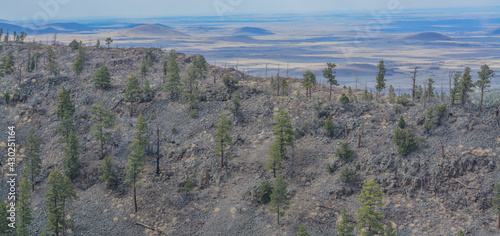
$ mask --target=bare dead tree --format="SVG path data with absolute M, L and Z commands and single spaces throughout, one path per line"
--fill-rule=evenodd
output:
M 441 150 L 442 157 L 444 160 L 445 156 L 444 149 L 443 141 L 441 140 L 440 140 Z
M 412 93 L 412 101 L 415 102 L 416 86 L 416 78 L 417 72 L 417 68 L 416 66 L 413 73 L 412 82 L 413 80 Z

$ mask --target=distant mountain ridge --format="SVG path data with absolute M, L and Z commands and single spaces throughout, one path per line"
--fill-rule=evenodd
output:
M 423 33 L 412 34 L 403 38 L 403 39 L 412 40 L 431 41 L 451 41 L 455 39 L 440 33 L 434 32 L 421 32 Z
M 274 33 L 268 30 L 260 28 L 254 27 L 242 27 L 244 28 L 240 28 L 233 33 L 233 36 L 258 36 L 269 35 L 273 35 Z
M 121 32 L 128 35 L 145 35 L 154 36 L 173 37 L 190 37 L 190 35 L 171 29 L 164 26 L 156 25 L 143 25 L 132 28 L 123 30 Z

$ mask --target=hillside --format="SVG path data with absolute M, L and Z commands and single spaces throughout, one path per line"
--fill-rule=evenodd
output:
M 257 36 L 270 35 L 274 34 L 270 31 L 262 28 L 254 27 L 244 27 L 237 29 L 233 34 L 233 36 Z
M 344 105 L 339 100 L 341 93 L 349 94 L 346 88 L 335 88 L 332 101 L 328 101 L 328 86 L 317 85 L 313 90 L 313 99 L 304 98 L 305 91 L 299 79 L 289 79 L 288 96 L 275 96 L 266 78 L 248 76 L 232 68 L 220 68 L 209 64 L 205 79 L 199 85 L 201 101 L 195 119 L 189 116 L 189 106 L 171 98 L 162 88 L 164 60 L 169 60 L 168 54 L 158 49 L 132 48 L 87 48 L 84 72 L 78 77 L 70 70 L 77 53 L 64 45 L 53 46 L 62 69 L 59 77 L 50 76 L 45 70 L 48 45 L 3 43 L 0 58 L 13 51 L 16 65 L 20 65 L 30 50 L 41 54 L 40 65 L 32 74 L 23 70 L 20 76 L 8 75 L 0 79 L 0 91 L 10 91 L 14 98 L 9 106 L 0 103 L 0 129 L 6 131 L 8 126 L 15 125 L 20 156 L 24 156 L 28 129 L 33 127 L 42 139 L 43 169 L 32 196 L 34 222 L 30 228 L 32 235 L 39 235 L 48 222 L 44 196 L 49 173 L 55 169 L 61 169 L 63 156 L 61 136 L 57 131 L 60 121 L 56 114 L 58 92 L 64 85 L 77 109 L 73 118 L 82 150 L 79 160 L 82 164 L 81 174 L 72 182 L 80 199 L 67 205 L 67 217 L 75 223 L 66 235 L 249 235 L 296 235 L 300 225 L 304 225 L 312 236 L 335 235 L 342 209 L 346 208 L 353 222 L 362 204 L 358 200 L 364 180 L 373 178 L 386 195 L 380 209 L 385 215 L 384 222 L 393 224 L 400 235 L 456 235 L 461 228 L 468 235 L 498 235 L 497 217 L 491 209 L 493 186 L 499 179 L 498 163 L 500 136 L 496 106 L 487 105 L 481 114 L 475 104 L 460 106 L 436 101 L 404 105 L 361 101 L 363 91 L 353 91 L 350 102 Z M 293 149 L 289 149 L 281 171 L 288 185 L 287 196 L 291 198 L 290 207 L 277 225 L 276 216 L 258 201 L 257 193 L 263 180 L 275 181 L 272 172 L 265 169 L 270 147 L 274 141 L 273 126 L 280 110 L 287 110 L 295 132 Z M 110 190 L 100 178 L 103 161 L 99 156 L 98 143 L 94 140 L 89 112 L 91 105 L 100 101 L 116 115 L 111 144 L 105 151 L 105 156 L 112 156 L 120 185 Z M 134 213 L 132 189 L 123 183 L 139 112 L 145 115 L 149 129 L 148 136 L 152 144 L 137 194 L 139 211 Z M 123 101 L 128 76 L 133 73 L 139 76 L 142 59 L 148 50 L 152 50 L 154 65 L 147 76 L 151 84 L 153 95 L 151 100 L 135 104 L 132 118 L 129 114 L 129 104 Z M 392 140 L 400 115 L 422 140 L 421 148 L 405 157 L 399 156 Z M 228 150 L 224 169 L 219 167 L 219 156 L 215 154 L 214 134 L 221 114 L 227 114 L 233 126 L 231 146 Z M 437 128 L 429 133 L 422 131 L 427 108 L 446 104 L 446 110 Z M 101 65 L 107 65 L 112 76 L 111 90 L 98 90 L 92 83 L 93 74 Z M 348 142 L 355 153 L 353 162 L 345 162 L 334 155 L 340 142 Z M 195 55 L 177 54 L 181 77 L 185 77 Z M 226 89 L 221 80 L 222 74 L 229 74 L 240 81 L 235 89 Z M 349 184 L 341 180 L 341 173 L 347 168 L 354 169 L 356 177 Z M 327 137 L 324 125 L 328 116 L 332 117 L 335 129 L 333 138 Z M 157 128 L 160 133 L 160 175 L 156 175 L 156 158 Z M 241 97 L 241 112 L 237 116 L 231 110 L 236 93 Z M 186 194 L 184 187 L 188 179 L 193 179 L 194 189 Z M 6 184 L 7 165 L 3 165 L 1 183 Z M 208 185 L 201 185 L 206 170 L 210 170 Z M 19 160 L 17 170 L 20 175 L 24 162 Z M 1 187 L 0 196 L 6 196 L 8 189 Z M 357 140 L 362 132 L 359 149 Z M 326 171 L 329 164 L 333 173 Z M 5 147 L 5 142 L 0 141 L 0 146 Z M 374 66 L 361 65 L 369 69 Z
M 411 40 L 431 41 L 448 41 L 453 40 L 452 38 L 443 34 L 435 32 L 424 32 L 422 33 L 414 34 L 404 37 L 404 39 Z
M 134 37 L 141 36 L 152 36 L 173 37 L 188 37 L 190 36 L 186 34 L 163 26 L 157 25 L 141 25 L 130 29 L 122 30 L 121 29 L 122 34 L 129 36 L 136 36 Z

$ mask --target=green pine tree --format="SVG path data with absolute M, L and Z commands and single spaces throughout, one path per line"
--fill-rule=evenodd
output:
M 398 127 L 401 129 L 404 129 L 406 127 L 406 123 L 403 116 L 401 115 L 398 123 Z
M 70 118 L 74 115 L 75 111 L 75 107 L 72 102 L 68 91 L 66 91 L 63 85 L 62 88 L 58 95 L 58 101 L 57 112 L 56 112 L 58 117 L 61 118 L 67 117 L 69 116 Z
M 130 103 L 130 116 L 132 116 L 132 103 L 135 102 L 139 101 L 141 97 L 143 92 L 141 87 L 140 86 L 138 79 L 133 73 L 128 79 L 128 81 L 126 85 L 125 96 L 125 101 Z
M 109 49 L 111 43 L 113 43 L 113 41 L 109 36 L 107 39 L 106 37 L 105 43 L 106 41 L 106 46 L 107 44 Z
M 149 71 L 149 69 L 147 59 L 148 58 L 144 57 L 143 58 L 140 68 L 140 73 L 142 77 L 143 81 L 147 75 Z
M 276 137 L 276 141 L 271 145 L 271 148 L 268 154 L 269 158 L 268 162 L 265 168 L 273 170 L 273 174 L 276 178 L 276 170 L 281 170 L 281 160 L 285 157 L 286 153 L 286 146 L 292 146 L 293 148 L 294 140 L 293 136 L 295 135 L 291 122 L 291 118 L 285 110 L 281 110 L 279 115 L 276 118 L 276 125 L 272 128 L 274 129 L 273 133 Z
M 464 230 L 459 230 L 458 234 L 456 235 L 459 236 L 465 236 L 464 232 L 462 231 Z
M 355 154 L 354 152 L 349 146 L 348 142 L 341 142 L 339 143 L 340 147 L 335 151 L 335 156 L 336 156 L 343 160 L 348 162 L 353 160 Z
M 308 70 L 303 75 L 303 79 L 302 84 L 306 90 L 306 97 L 311 98 L 312 96 L 312 87 L 317 83 L 315 74 Z
M 375 87 L 377 90 L 379 97 L 381 92 L 381 91 L 386 88 L 385 81 L 386 81 L 385 77 L 386 73 L 386 68 L 382 59 L 377 66 L 379 70 L 376 80 L 377 83 Z
M 490 69 L 488 65 L 484 64 L 486 65 L 481 66 L 481 71 L 478 71 L 478 80 L 475 84 L 475 86 L 480 88 L 481 90 L 480 110 L 481 111 L 482 111 L 482 107 L 483 101 L 484 92 L 485 88 L 487 88 L 491 86 L 491 81 L 490 79 L 494 77 L 495 74 L 493 70 Z
M 114 128 L 115 122 L 115 117 L 113 113 L 109 110 L 105 108 L 105 106 L 101 103 L 96 103 L 92 105 L 90 110 L 91 120 L 94 124 L 91 128 L 92 131 L 94 131 L 94 136 L 96 140 L 100 143 L 100 159 L 104 158 L 104 153 L 103 149 L 105 144 L 111 141 L 111 133 L 109 130 Z
M 456 72 L 453 77 L 453 83 L 454 85 L 451 91 L 450 92 L 450 96 L 451 104 L 456 104 L 454 103 L 460 99 L 459 94 L 459 88 L 460 78 L 462 75 L 462 73 L 460 72 Z
M 116 171 L 113 170 L 113 165 L 112 158 L 108 156 L 108 157 L 105 158 L 103 163 L 100 169 L 102 172 L 101 179 L 105 181 L 108 187 L 113 187 L 118 184 L 117 174 Z
M 180 86 L 181 81 L 179 73 L 180 70 L 177 61 L 177 53 L 172 49 L 169 53 L 169 60 L 167 65 L 164 69 L 166 77 L 166 82 L 164 85 L 164 91 L 166 91 L 170 93 L 172 99 L 173 99 L 179 96 Z
M 14 57 L 11 51 L 10 51 L 2 58 L 3 68 L 3 74 L 10 75 L 12 75 L 14 72 L 14 67 L 15 63 L 14 61 Z
M 435 96 L 434 91 L 435 87 L 433 87 L 433 85 L 435 81 L 431 78 L 429 78 L 427 84 L 428 86 L 426 92 L 426 97 L 431 98 L 433 98 Z
M 378 187 L 378 186 L 373 179 L 368 179 L 370 180 L 365 181 L 363 185 L 361 194 L 358 200 L 362 203 L 362 207 L 361 207 L 357 216 L 358 221 L 356 226 L 360 232 L 361 230 L 363 236 L 369 236 L 382 234 L 384 231 L 384 226 L 382 222 L 384 218 L 383 213 L 376 210 L 376 207 L 380 207 L 384 205 L 382 201 L 385 195 Z
M 143 94 L 145 96 L 145 100 L 147 101 L 151 100 L 153 94 L 152 93 L 152 92 L 149 81 L 146 79 L 144 79 Z
M 73 64 L 73 66 L 72 68 L 78 78 L 83 71 L 85 64 L 86 57 L 85 54 L 85 47 L 84 47 L 82 42 L 80 41 L 78 48 L 78 53 L 76 59 Z
M 79 161 L 80 147 L 79 141 L 76 135 L 73 131 L 71 131 L 67 140 L 66 145 L 63 149 L 65 153 L 63 160 L 63 168 L 65 172 L 66 176 L 73 180 L 74 179 L 79 175 L 80 171 L 80 167 L 81 165 Z
M 408 127 L 403 129 L 397 127 L 395 131 L 395 133 L 393 137 L 393 141 L 398 147 L 398 153 L 402 156 L 406 156 L 419 148 L 419 143 L 420 139 L 416 137 L 412 129 Z
M 387 226 L 385 231 L 384 236 L 397 236 L 397 234 L 393 227 L 392 223 L 390 221 Z
M 73 123 L 72 118 L 69 113 L 71 112 L 67 110 L 66 109 L 65 114 L 61 119 L 61 123 L 57 128 L 58 133 L 62 136 L 62 140 L 61 138 L 60 143 L 66 143 L 68 139 L 71 132 L 75 132 L 76 131 Z
M 38 136 L 36 136 L 34 128 L 30 128 L 28 138 L 27 136 L 26 153 L 25 160 L 26 160 L 24 168 L 25 173 L 30 179 L 32 186 L 32 191 L 34 191 L 35 181 L 36 177 L 41 173 L 42 163 L 40 156 L 41 149 L 40 148 L 40 140 Z
M 330 85 L 329 91 L 330 91 L 329 97 L 329 101 L 331 101 L 332 95 L 333 86 L 338 86 L 339 84 L 337 80 L 336 81 L 336 77 L 334 69 L 336 66 L 336 64 L 334 63 L 327 63 L 327 69 L 326 67 L 323 71 L 323 77 L 325 77 Z
M 49 187 L 45 195 L 45 200 L 46 206 L 48 210 L 48 229 L 57 236 L 62 232 L 63 232 L 67 224 L 65 213 L 65 204 L 70 201 L 79 199 L 74 189 L 70 179 L 64 175 L 56 169 L 49 175 L 47 183 Z
M 93 80 L 94 84 L 97 88 L 106 89 L 112 88 L 111 87 L 111 76 L 107 66 L 104 65 L 99 68 L 98 68 L 94 74 Z
M 260 189 L 258 191 L 258 197 L 259 201 L 263 204 L 266 204 L 271 201 L 270 197 L 273 191 L 273 189 L 270 183 L 266 180 L 262 182 L 261 185 Z
M 10 102 L 11 98 L 10 99 L 10 95 L 8 91 L 4 91 L 6 92 L 3 94 L 5 104 L 8 106 Z
M 285 212 L 288 208 L 290 198 L 286 195 L 287 191 L 287 185 L 284 180 L 282 176 L 278 174 L 274 183 L 273 187 L 273 191 L 271 195 L 271 200 L 269 205 L 269 210 L 274 213 L 277 213 L 277 220 L 279 226 L 279 220 L 280 216 L 283 216 Z
M 472 88 L 475 87 L 474 83 L 472 82 L 472 78 L 470 74 L 472 68 L 466 67 L 464 73 L 463 72 L 460 82 L 459 80 L 458 88 L 460 100 L 462 105 L 464 105 L 469 97 L 469 93 L 473 91 Z
M 4 201 L 0 201 L 0 236 L 10 236 L 15 235 L 15 224 L 10 220 L 9 219 L 10 215 L 8 211 L 10 206 Z M 9 227 L 12 226 L 14 227 Z
M 298 236 L 310 236 L 310 235 L 306 229 L 304 225 L 301 225 L 299 229 L 299 231 L 297 235 Z
M 17 205 L 17 213 L 16 232 L 18 236 L 29 236 L 30 234 L 28 229 L 33 219 L 31 212 L 31 201 L 30 203 L 31 195 L 31 183 L 27 175 L 23 175 L 23 177 L 21 180 L 18 191 L 19 191 L 19 195 Z
M 145 148 L 148 143 L 148 141 L 145 136 L 147 129 L 144 117 L 140 113 L 138 121 L 137 128 L 134 139 L 131 145 L 132 152 L 129 155 L 129 159 L 126 168 L 127 173 L 126 174 L 125 184 L 130 186 L 133 188 L 134 202 L 135 212 L 137 212 L 137 199 L 136 188 L 139 188 L 141 186 L 136 182 L 142 178 L 141 174 L 145 171 L 143 167 L 145 163 L 146 159 Z
M 224 150 L 229 147 L 232 141 L 231 136 L 228 134 L 232 129 L 230 122 L 230 120 L 223 114 L 221 114 L 220 121 L 217 125 L 217 129 L 215 133 L 215 139 L 216 143 L 215 150 L 216 153 L 221 155 L 220 162 L 220 168 L 223 168 L 224 164 Z
M 49 47 L 49 48 L 47 51 L 47 61 L 48 63 L 44 70 L 48 70 L 50 73 L 51 74 L 57 77 L 58 76 L 59 76 L 60 71 L 60 67 L 58 63 L 57 64 L 57 60 L 55 52 L 53 49 L 53 47 Z
M 344 208 L 342 211 L 342 217 L 341 222 L 337 224 L 336 228 L 339 236 L 354 236 L 353 230 L 354 232 L 354 226 L 351 226 L 351 222 L 347 214 L 347 210 Z

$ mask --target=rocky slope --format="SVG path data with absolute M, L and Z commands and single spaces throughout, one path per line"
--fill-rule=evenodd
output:
M 328 101 L 328 87 L 316 86 L 311 100 L 296 95 L 297 91 L 304 93 L 299 80 L 289 79 L 289 97 L 273 96 L 266 79 L 248 76 L 231 68 L 208 67 L 207 79 L 201 82 L 202 100 L 199 106 L 197 118 L 190 118 L 188 106 L 172 100 L 161 90 L 163 61 L 168 59 L 168 54 L 153 48 L 155 67 L 148 76 L 154 92 L 153 100 L 136 105 L 133 118 L 128 115 L 128 104 L 123 102 L 125 84 L 131 72 L 137 74 L 146 49 L 88 48 L 84 73 L 78 79 L 70 69 L 76 55 L 68 46 L 54 46 L 63 70 L 61 76 L 55 78 L 42 69 L 46 62 L 46 45 L 3 43 L 2 56 L 12 50 L 18 65 L 26 58 L 29 48 L 42 54 L 40 67 L 33 73 L 23 72 L 21 76 L 7 76 L 0 79 L 0 91 L 14 91 L 13 104 L 0 107 L 0 130 L 4 133 L 11 124 L 17 126 L 20 157 L 24 154 L 28 128 L 33 127 L 42 138 L 43 170 L 32 199 L 35 220 L 31 228 L 33 235 L 38 235 L 48 222 L 44 196 L 48 174 L 56 168 L 61 168 L 63 154 L 56 129 L 60 122 L 55 113 L 58 92 L 63 85 L 69 91 L 76 108 L 74 120 L 82 148 L 82 174 L 73 182 L 80 199 L 68 205 L 68 217 L 74 221 L 74 226 L 67 235 L 295 235 L 300 225 L 304 225 L 311 235 L 336 235 L 335 227 L 342 208 L 346 208 L 353 221 L 360 207 L 359 196 L 363 180 L 373 177 L 387 195 L 382 208 L 387 222 L 395 224 L 399 235 L 455 235 L 462 228 L 467 235 L 498 235 L 497 218 L 490 209 L 493 185 L 500 178 L 497 165 L 500 139 L 494 107 L 488 107 L 480 114 L 475 104 L 464 107 L 448 105 L 440 127 L 426 135 L 422 130 L 425 110 L 422 104 L 399 107 L 401 115 L 395 105 L 364 102 L 342 105 L 337 99 L 347 89 L 336 88 L 333 101 Z M 99 178 L 101 163 L 98 147 L 90 130 L 89 106 L 100 100 L 116 114 L 116 125 L 113 135 L 113 146 L 106 148 L 106 155 L 113 157 L 122 182 L 125 177 L 125 169 L 138 114 L 143 113 L 148 121 L 152 150 L 156 150 L 156 127 L 160 129 L 161 175 L 155 175 L 155 160 L 152 154 L 148 161 L 138 194 L 139 213 L 133 211 L 132 190 L 122 184 L 115 189 L 108 189 Z M 275 118 L 281 109 L 288 110 L 297 133 L 294 147 L 285 160 L 283 174 L 288 185 L 288 195 L 291 199 L 290 207 L 278 226 L 274 215 L 256 200 L 261 181 L 274 179 L 271 172 L 265 169 L 269 147 L 274 140 L 272 133 Z M 399 157 L 392 139 L 400 114 L 423 138 L 423 148 L 405 157 Z M 218 167 L 218 156 L 214 154 L 214 134 L 221 112 L 232 118 L 233 130 L 231 134 L 233 141 L 224 170 Z M 96 90 L 91 81 L 93 72 L 102 65 L 107 65 L 112 75 L 112 90 Z M 334 156 L 340 141 L 347 141 L 356 153 L 354 161 L 347 164 Z M 226 72 L 241 81 L 236 90 L 228 91 L 219 79 Z M 356 169 L 357 181 L 352 184 L 342 183 L 339 172 L 347 167 Z M 230 98 L 237 93 L 241 95 L 242 115 L 236 118 L 229 110 L 234 105 Z M 336 129 L 336 137 L 327 138 L 323 127 L 327 116 L 332 116 Z M 185 76 L 192 57 L 180 53 L 178 59 L 181 70 L 181 76 Z M 183 187 L 188 178 L 193 179 L 196 188 L 187 195 Z M 209 185 L 202 186 L 201 181 L 206 169 L 210 171 Z M 363 133 L 360 147 L 356 148 L 361 129 Z M 0 190 L 2 198 L 8 194 L 3 186 Z M 326 170 L 329 164 L 335 168 L 332 174 Z M 6 186 L 6 177 L 2 175 L 1 185 Z M 443 104 L 437 100 L 426 107 Z M 23 161 L 18 161 L 18 172 L 22 169 Z M 0 143 L 5 148 L 5 134 Z M 444 147 L 444 159 L 441 152 L 441 141 Z M 6 173 L 5 164 L 1 170 Z M 174 126 L 178 132 L 172 132 Z

